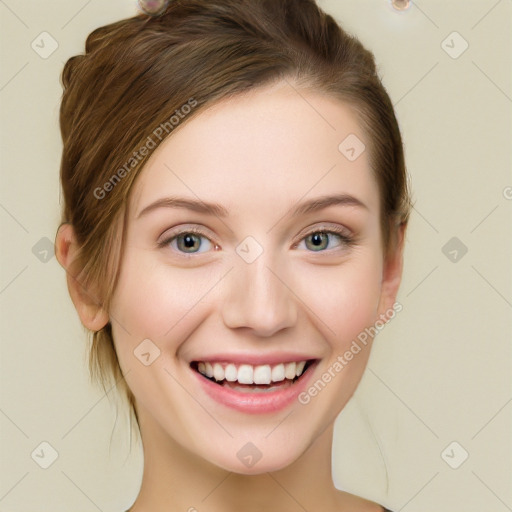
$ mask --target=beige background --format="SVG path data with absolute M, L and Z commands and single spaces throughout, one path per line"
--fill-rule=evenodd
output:
M 512 1 L 508 0 L 422 0 L 403 13 L 392 11 L 388 0 L 320 0 L 321 5 L 373 50 L 401 123 L 415 199 L 407 243 L 405 273 L 399 299 L 405 309 L 378 336 L 367 372 L 355 397 L 339 417 L 335 442 L 336 485 L 405 512 L 505 512 L 512 509 L 511 376 L 512 259 L 511 222 Z M 45 244 L 52 242 L 59 222 L 59 192 L 58 173 L 61 145 L 58 127 L 59 75 L 66 58 L 82 51 L 86 35 L 96 27 L 135 13 L 134 0 L 1 0 L 1 165 L 0 220 L 3 251 L 0 279 L 1 327 L 0 466 L 0 511 L 122 511 L 130 505 L 137 494 L 141 471 L 141 450 L 134 440 L 131 451 L 126 416 L 116 414 L 115 403 L 89 384 L 85 363 L 85 336 L 66 291 L 64 273 L 50 251 L 45 259 Z M 30 454 L 45 440 L 59 455 L 49 469 L 42 469 Z M 30 45 L 45 30 L 59 43 L 56 51 L 44 60 Z M 470 456 L 457 470 L 449 466 L 460 462 L 465 449 Z M 452 237 L 457 237 L 456 246 L 441 250 Z M 460 244 L 467 246 L 467 253 L 461 257 Z M 465 40 L 470 45 L 460 56 Z

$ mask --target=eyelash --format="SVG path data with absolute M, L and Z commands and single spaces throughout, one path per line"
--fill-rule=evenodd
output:
M 342 246 L 347 247 L 353 246 L 355 242 L 355 238 L 346 234 L 346 229 L 334 227 L 327 228 L 321 227 L 310 231 L 304 235 L 302 237 L 298 242 L 293 245 L 293 248 L 297 247 L 299 243 L 306 239 L 309 235 L 321 233 L 339 236 Z M 189 234 L 199 235 L 209 240 L 212 244 L 217 245 L 199 228 L 191 227 L 175 233 L 158 243 L 158 248 L 166 248 L 175 239 L 180 235 Z M 314 253 L 316 252 L 321 253 L 330 253 L 337 250 L 343 249 L 343 247 L 336 247 L 338 248 L 328 249 L 317 251 L 307 251 Z M 195 255 L 203 253 L 187 253 L 178 250 L 177 252 L 182 256 L 187 258 L 197 256 Z

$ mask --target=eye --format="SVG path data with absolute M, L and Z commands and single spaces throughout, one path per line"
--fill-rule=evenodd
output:
M 334 249 L 345 246 L 350 245 L 352 241 L 352 238 L 346 235 L 343 230 L 339 230 L 332 228 L 330 230 L 318 229 L 309 233 L 297 244 L 297 248 L 302 248 L 303 242 L 307 250 L 314 252 L 322 252 L 326 250 Z
M 170 247 L 175 251 L 184 255 L 192 255 L 220 249 L 216 244 L 198 228 L 188 228 L 171 234 L 162 241 L 157 244 L 161 247 Z M 321 228 L 311 232 L 302 238 L 293 248 L 304 249 L 313 252 L 324 252 L 327 250 L 340 249 L 351 245 L 355 241 L 346 233 L 345 229 L 332 227 L 328 229 Z
M 190 228 L 173 234 L 161 242 L 159 242 L 159 247 L 169 246 L 176 251 L 186 254 L 194 254 L 207 252 L 217 246 L 205 235 L 201 231 L 194 228 Z

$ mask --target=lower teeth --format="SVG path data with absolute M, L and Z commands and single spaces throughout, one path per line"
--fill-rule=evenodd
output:
M 225 380 L 219 383 L 221 385 L 237 391 L 245 392 L 249 393 L 253 392 L 258 393 L 262 393 L 269 392 L 285 388 L 290 386 L 294 383 L 296 379 L 292 381 L 287 379 L 278 383 L 273 383 L 273 385 L 243 385 L 236 382 L 230 382 Z

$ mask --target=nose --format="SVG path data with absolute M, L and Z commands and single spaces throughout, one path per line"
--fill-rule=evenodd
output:
M 298 315 L 296 298 L 283 273 L 276 270 L 264 253 L 255 261 L 249 264 L 244 261 L 238 261 L 235 270 L 225 277 L 228 281 L 225 285 L 225 298 L 222 309 L 222 316 L 226 326 L 233 329 L 240 328 L 247 328 L 255 335 L 261 337 L 270 337 L 281 330 L 295 325 Z

